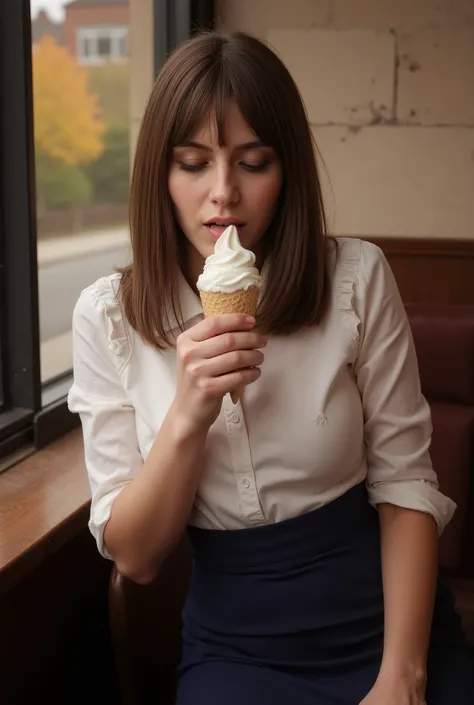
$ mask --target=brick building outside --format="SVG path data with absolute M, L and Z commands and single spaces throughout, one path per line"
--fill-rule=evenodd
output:
M 72 55 L 76 57 L 79 63 L 88 66 L 99 65 L 107 61 L 118 63 L 126 62 L 128 58 L 129 36 L 129 0 L 74 0 L 65 6 L 65 17 L 63 31 L 63 37 L 64 45 Z

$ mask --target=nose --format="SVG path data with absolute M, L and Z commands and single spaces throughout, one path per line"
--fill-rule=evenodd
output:
M 226 165 L 216 169 L 213 175 L 213 180 L 211 185 L 209 197 L 213 204 L 221 208 L 236 204 L 240 199 L 240 194 L 238 186 L 232 172 L 232 168 Z

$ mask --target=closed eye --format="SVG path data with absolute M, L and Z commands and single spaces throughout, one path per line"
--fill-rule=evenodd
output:
M 190 164 L 183 161 L 179 161 L 179 168 L 182 170 L 189 172 L 198 172 L 202 170 L 208 163 L 209 162 L 205 162 L 196 164 Z
M 240 166 L 241 166 L 246 170 L 250 172 L 263 172 L 269 167 L 270 163 L 269 161 L 265 161 L 258 164 L 253 164 L 244 162 L 240 162 Z
M 241 161 L 239 164 L 246 171 L 255 173 L 264 171 L 270 166 L 270 162 L 266 161 L 256 164 L 249 163 Z M 182 161 L 178 162 L 180 169 L 189 172 L 198 172 L 203 170 L 208 164 L 208 162 L 204 162 L 192 164 Z

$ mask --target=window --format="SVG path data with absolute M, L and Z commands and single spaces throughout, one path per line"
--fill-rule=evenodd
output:
M 112 57 L 112 41 L 110 37 L 104 36 L 99 36 L 97 39 L 97 52 L 100 58 L 108 58 Z
M 100 64 L 106 61 L 117 62 L 123 62 L 127 57 L 128 27 L 82 27 L 77 30 L 77 55 L 78 61 L 82 64 Z
M 127 56 L 127 37 L 125 36 L 121 36 L 123 37 L 119 37 L 119 54 L 122 58 L 123 57 Z
M 129 260 L 127 209 L 130 164 L 129 63 L 82 66 L 66 44 L 65 32 L 58 38 L 45 33 L 32 44 L 32 20 L 28 0 L 0 4 L 0 323 L 0 459 L 17 449 L 40 447 L 78 423 L 78 418 L 67 411 L 66 397 L 72 378 L 71 320 L 73 307 L 82 289 Z M 125 50 L 128 28 L 122 28 L 111 36 L 99 36 L 85 50 L 106 56 Z
M 93 56 L 92 45 L 88 37 L 82 37 L 79 41 L 79 46 L 78 55 L 81 59 L 82 62 L 88 62 L 89 58 Z
M 31 9 L 39 8 L 40 1 L 18 0 L 0 3 L 0 472 L 23 453 L 45 445 L 80 423 L 77 417 L 67 411 L 66 396 L 71 383 L 71 313 L 82 288 L 129 260 L 127 209 L 130 161 L 129 62 L 94 61 L 103 57 L 126 57 L 128 52 L 128 27 L 90 27 L 75 46 L 66 46 L 68 32 L 38 36 L 33 47 Z M 154 0 L 153 32 L 155 39 L 154 56 L 156 69 L 178 39 L 182 39 L 193 25 L 210 26 L 212 21 L 212 2 L 197 2 L 202 14 L 191 21 L 191 1 L 179 3 L 186 10 L 174 31 L 173 1 Z M 58 0 L 49 7 L 62 6 L 62 22 L 67 16 L 68 0 Z
M 120 39 L 125 42 L 129 27 L 110 27 L 82 28 L 78 29 L 80 56 L 75 55 L 73 46 L 67 44 L 76 15 L 69 16 L 66 0 L 62 0 L 65 29 L 62 42 L 46 34 L 37 41 L 32 62 L 36 188 L 36 223 L 38 251 L 41 381 L 43 385 L 69 373 L 72 365 L 71 324 L 72 311 L 81 291 L 101 276 L 128 262 L 127 206 L 130 168 L 129 62 L 114 64 L 104 60 L 118 56 Z

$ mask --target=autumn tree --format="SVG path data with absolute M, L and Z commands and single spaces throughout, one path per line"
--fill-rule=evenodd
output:
M 97 65 L 93 65 L 87 68 L 89 90 L 97 96 L 100 103 L 103 121 L 108 125 L 123 125 L 128 127 L 130 123 L 130 71 L 128 63 L 114 63 L 110 61 L 106 61 Z
M 102 154 L 104 127 L 99 106 L 96 96 L 89 91 L 87 73 L 66 50 L 58 45 L 52 37 L 46 35 L 36 45 L 33 56 L 34 123 L 39 205 L 55 207 L 54 196 L 59 182 L 61 187 L 60 205 L 72 205 L 90 200 L 91 190 L 82 168 Z
M 94 200 L 99 203 L 126 203 L 129 191 L 130 159 L 129 130 L 128 126 L 123 124 L 109 124 L 107 128 L 104 140 L 104 150 L 100 157 L 92 162 L 85 168 L 85 172 L 93 184 L 94 190 Z
M 96 203 L 126 203 L 128 198 L 130 170 L 130 154 L 129 67 L 127 63 L 106 62 L 88 68 L 89 88 L 99 99 L 106 128 L 104 136 L 104 152 L 84 169 L 93 185 L 93 198 Z

